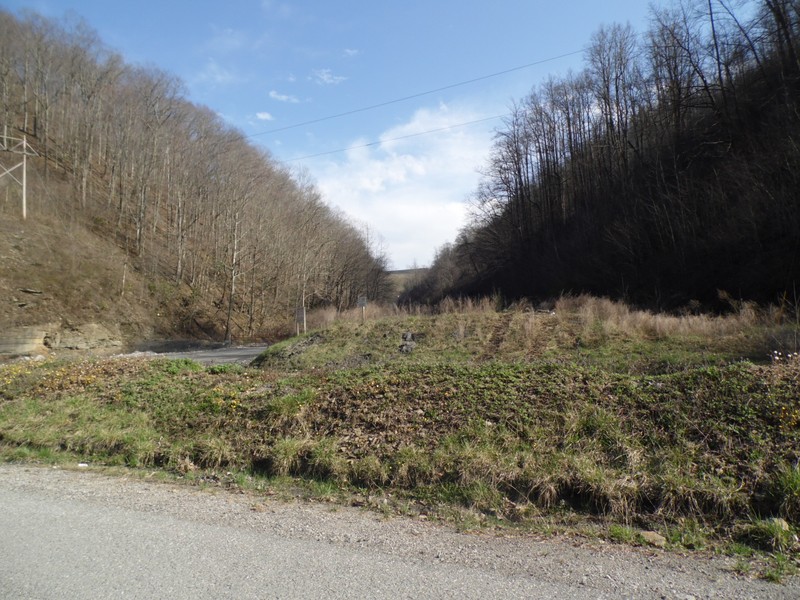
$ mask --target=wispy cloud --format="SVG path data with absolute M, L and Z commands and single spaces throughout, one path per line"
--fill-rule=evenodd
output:
M 222 66 L 214 59 L 210 58 L 201 72 L 193 78 L 196 83 L 215 85 L 231 84 L 239 81 L 239 76 L 233 71 Z
M 359 50 L 355 49 L 344 49 L 343 53 L 346 58 L 351 58 L 356 56 L 359 54 Z
M 256 114 L 256 118 L 260 121 L 273 121 L 274 119 L 273 115 L 271 113 L 267 112 L 257 112 Z
M 238 51 L 249 46 L 250 42 L 248 36 L 244 32 L 230 28 L 215 29 L 214 35 L 205 44 L 206 49 L 213 52 L 226 54 Z
M 282 94 L 274 90 L 269 92 L 269 97 L 274 100 L 281 102 L 292 103 L 294 104 L 299 103 L 299 99 L 295 96 Z
M 321 85 L 337 85 L 347 80 L 347 77 L 334 75 L 330 69 L 319 69 L 312 71 L 311 80 Z
M 288 2 L 282 2 L 271 0 L 262 0 L 261 4 L 262 10 L 271 16 L 278 17 L 285 19 L 290 18 L 293 14 L 293 10 L 291 6 Z
M 415 262 L 421 265 L 431 263 L 436 248 L 455 239 L 458 232 L 467 222 L 468 198 L 475 192 L 479 179 L 478 169 L 484 166 L 492 138 L 491 124 L 479 126 L 457 127 L 432 134 L 402 140 L 388 141 L 400 137 L 479 119 L 481 115 L 469 109 L 455 109 L 442 106 L 435 109 L 419 109 L 408 121 L 383 133 L 379 138 L 386 141 L 376 146 L 360 147 L 369 140 L 353 140 L 351 149 L 343 155 L 321 158 L 308 165 L 318 178 L 318 184 L 327 201 L 343 210 L 355 220 L 367 223 L 383 237 L 387 251 L 395 268 L 405 268 Z

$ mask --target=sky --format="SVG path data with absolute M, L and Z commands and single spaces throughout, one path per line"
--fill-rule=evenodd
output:
M 454 240 L 468 220 L 470 204 L 491 151 L 493 137 L 512 105 L 549 77 L 583 69 L 583 51 L 601 24 L 630 23 L 639 33 L 647 29 L 650 14 L 647 0 L 403 0 L 67 0 L 0 0 L 0 6 L 15 13 L 30 9 L 52 19 L 83 17 L 108 47 L 119 52 L 128 63 L 158 67 L 182 79 L 189 100 L 209 107 L 258 146 L 268 149 L 274 159 L 315 182 L 325 201 L 345 213 L 356 226 L 365 229 L 395 269 L 430 265 L 439 247 Z

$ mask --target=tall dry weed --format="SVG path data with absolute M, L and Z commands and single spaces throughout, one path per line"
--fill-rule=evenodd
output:
M 634 337 L 642 337 L 650 339 L 660 339 L 676 336 L 693 336 L 709 338 L 734 335 L 764 322 L 756 306 L 751 303 L 740 303 L 738 312 L 726 315 L 673 315 L 642 310 L 632 309 L 622 302 L 585 295 L 561 297 L 556 303 L 556 312 L 560 315 L 574 315 L 584 328 L 601 327 L 604 333 L 622 333 Z
M 364 310 L 358 307 L 340 311 L 333 307 L 324 307 L 311 310 L 307 315 L 307 328 L 312 329 L 324 329 L 336 322 L 358 323 L 365 319 L 369 321 L 389 317 L 421 316 L 432 314 L 431 308 L 424 305 L 403 305 L 379 303 L 368 303 Z

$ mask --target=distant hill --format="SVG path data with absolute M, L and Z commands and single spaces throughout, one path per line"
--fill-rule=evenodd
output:
M 441 248 L 428 276 L 408 295 L 419 301 L 436 301 L 446 296 L 501 294 L 505 299 L 542 299 L 568 292 L 608 296 L 659 309 L 684 309 L 698 306 L 729 311 L 740 300 L 796 306 L 800 277 L 800 68 L 800 14 L 797 2 L 675 2 L 673 6 L 653 8 L 648 32 L 617 24 L 602 26 L 587 43 L 583 70 L 548 78 L 517 102 L 498 132 L 474 198 L 473 218 L 453 243 Z
M 30 11 L 20 18 L 0 8 L 0 164 L 8 168 L 21 160 L 12 150 L 24 137 L 35 155 L 27 158 L 28 219 L 21 220 L 21 187 L 8 177 L 0 178 L 0 224 L 3 230 L 0 324 L 4 328 L 64 324 L 107 323 L 113 335 L 124 339 L 165 335 L 231 340 L 273 339 L 288 333 L 297 308 L 334 307 L 338 312 L 353 307 L 362 294 L 379 301 L 389 298 L 385 256 L 373 247 L 366 234 L 325 203 L 312 181 L 276 163 L 264 149 L 255 146 L 214 112 L 183 97 L 181 81 L 158 68 L 129 65 L 84 24 L 66 26 Z
M 390 281 L 393 287 L 393 298 L 397 299 L 400 296 L 407 290 L 418 284 L 428 271 L 428 268 L 409 268 L 411 269 L 393 270 L 388 273 Z

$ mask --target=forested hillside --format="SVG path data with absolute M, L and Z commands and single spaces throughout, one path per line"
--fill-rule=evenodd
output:
M 583 70 L 548 79 L 518 101 L 496 136 L 493 151 L 475 196 L 472 221 L 452 244 L 442 247 L 427 278 L 407 298 L 434 300 L 448 294 L 501 292 L 505 297 L 545 297 L 567 292 L 607 295 L 658 308 L 674 308 L 697 302 L 712 307 L 720 297 L 775 302 L 785 298 L 796 301 L 800 262 L 800 8 L 798 0 L 679 0 L 667 8 L 653 9 L 649 31 L 638 33 L 623 25 L 602 26 L 588 43 Z
M 0 9 L 0 143 L 8 151 L 24 138 L 37 155 L 28 158 L 29 208 L 25 223 L 20 210 L 21 189 L 5 178 L 0 213 L 6 231 L 60 223 L 92 232 L 99 248 L 109 242 L 120 251 L 115 274 L 106 276 L 121 299 L 134 277 L 148 282 L 148 293 L 170 311 L 172 324 L 192 331 L 202 311 L 213 336 L 240 339 L 257 337 L 291 318 L 299 306 L 331 305 L 339 309 L 351 307 L 362 294 L 380 300 L 387 292 L 386 258 L 377 252 L 368 236 L 323 202 L 317 189 L 301 174 L 290 172 L 206 107 L 190 103 L 179 79 L 154 67 L 133 66 L 103 44 L 87 25 L 79 21 L 65 25 L 30 12 L 21 18 Z M 0 160 L 7 167 L 20 161 L 22 155 L 0 150 Z M 93 269 L 89 262 L 73 278 L 91 278 Z M 36 273 L 36 265 L 23 266 L 30 275 Z

